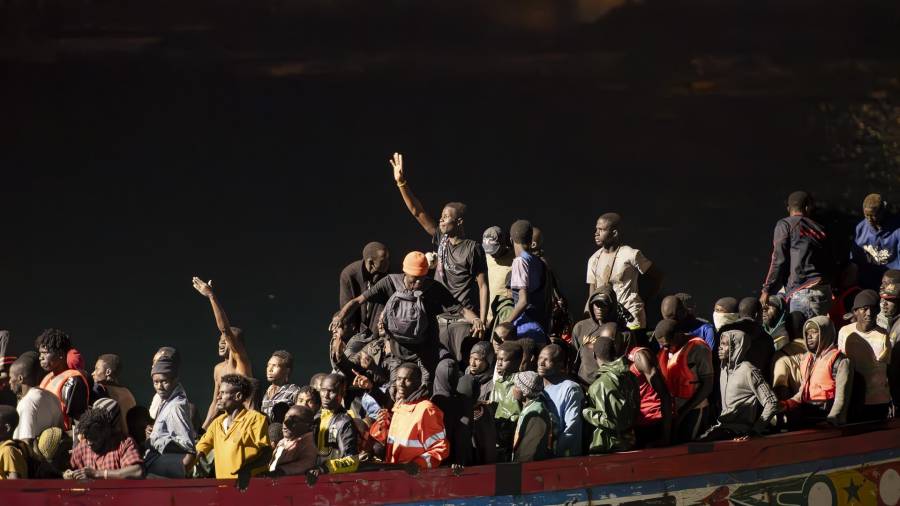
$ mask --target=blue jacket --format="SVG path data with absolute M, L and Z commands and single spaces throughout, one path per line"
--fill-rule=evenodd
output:
M 856 227 L 854 242 L 851 248 L 851 260 L 859 266 L 859 277 L 860 283 L 863 287 L 876 289 L 880 286 L 881 278 L 887 269 L 900 269 L 900 228 L 895 218 L 886 219 L 880 230 L 875 231 L 866 219 L 862 220 Z

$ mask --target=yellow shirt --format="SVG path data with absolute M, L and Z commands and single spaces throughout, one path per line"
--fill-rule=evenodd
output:
M 0 443 L 0 480 L 8 479 L 9 473 L 16 473 L 19 479 L 24 479 L 28 478 L 27 473 L 27 466 L 23 455 L 13 440 L 8 440 Z
M 217 479 L 234 479 L 245 463 L 258 458 L 262 450 L 270 445 L 267 429 L 267 421 L 264 415 L 254 410 L 243 409 L 234 418 L 226 431 L 223 426 L 223 422 L 228 415 L 223 414 L 214 419 L 206 432 L 199 440 L 196 445 L 197 452 L 206 455 L 215 449 L 215 472 Z M 265 471 L 267 462 L 261 460 L 250 474 L 255 475 Z

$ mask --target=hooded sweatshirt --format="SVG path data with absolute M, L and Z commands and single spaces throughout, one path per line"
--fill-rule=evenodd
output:
M 724 332 L 721 340 L 728 343 L 729 353 L 727 361 L 723 363 L 720 378 L 720 386 L 722 398 L 722 410 L 716 427 L 728 429 L 739 435 L 762 432 L 779 409 L 778 399 L 758 368 L 746 359 L 751 347 L 746 334 L 742 332 Z
M 801 367 L 801 376 L 802 380 L 800 390 L 786 403 L 789 410 L 801 403 L 817 403 L 811 399 L 811 390 L 816 389 L 812 384 L 814 372 L 824 359 L 828 361 L 835 358 L 830 372 L 835 384 L 834 397 L 831 401 L 827 401 L 824 406 L 827 410 L 827 420 L 836 424 L 843 424 L 846 420 L 852 386 L 851 361 L 837 349 L 836 335 L 833 323 L 828 316 L 817 316 L 810 319 L 805 326 L 816 326 L 819 331 L 819 340 L 817 348 L 808 350 L 810 354 L 804 360 Z
M 626 343 L 634 344 L 627 326 L 628 320 L 631 316 L 627 309 L 619 303 L 615 292 L 610 284 L 605 284 L 593 290 L 588 300 L 589 318 L 584 319 L 575 324 L 572 331 L 573 341 L 577 351 L 576 359 L 573 369 L 585 385 L 591 384 L 597 370 L 597 366 L 592 351 L 584 348 L 585 341 L 599 335 L 600 327 L 605 323 L 616 323 L 618 329 Z M 614 315 L 609 316 L 608 322 L 600 322 L 595 316 L 592 306 L 593 302 L 601 296 L 606 296 L 614 310 Z
M 772 337 L 764 330 L 761 324 L 748 317 L 740 317 L 731 323 L 727 323 L 718 328 L 720 334 L 720 342 L 740 334 L 747 348 L 742 358 L 752 364 L 767 377 L 771 371 L 772 360 L 775 350 Z M 726 369 L 723 363 L 722 370 Z

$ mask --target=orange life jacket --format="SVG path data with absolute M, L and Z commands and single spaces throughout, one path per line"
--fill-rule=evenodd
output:
M 670 393 L 674 398 L 690 399 L 695 393 L 700 379 L 696 379 L 688 364 L 688 357 L 692 347 L 701 346 L 710 354 L 709 348 L 702 338 L 695 337 L 689 340 L 678 352 L 673 355 L 674 361 L 670 359 L 668 350 L 661 349 L 658 356 L 658 363 L 660 370 L 664 377 Z
M 650 351 L 646 348 L 640 347 L 634 347 L 628 354 L 628 359 L 631 363 L 629 370 L 636 376 L 639 387 L 640 399 L 639 413 L 635 423 L 638 426 L 646 426 L 654 424 L 662 419 L 661 399 L 656 391 L 648 381 L 643 373 L 639 371 L 634 363 L 635 355 L 641 351 Z
M 52 393 L 58 398 L 63 416 L 64 428 L 68 431 L 72 426 L 72 422 L 67 413 L 66 405 L 62 395 L 62 391 L 65 384 L 70 378 L 77 377 L 81 379 L 85 386 L 86 392 L 90 391 L 89 383 L 84 375 L 81 371 L 73 369 L 68 369 L 59 374 L 49 373 L 44 377 L 40 385 L 41 389 L 46 390 Z
M 836 347 L 827 351 L 816 360 L 812 353 L 807 354 L 804 359 L 801 371 L 810 377 L 804 379 L 804 390 L 802 396 L 802 401 L 816 401 L 820 402 L 833 400 L 835 396 L 836 386 L 836 382 L 833 373 L 833 366 L 839 356 L 840 352 Z

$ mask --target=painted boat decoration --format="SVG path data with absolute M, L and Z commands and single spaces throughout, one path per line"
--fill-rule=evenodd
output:
M 244 506 L 418 504 L 437 505 L 706 505 L 710 506 L 803 505 L 879 505 L 894 506 L 900 503 L 900 419 L 878 424 L 785 433 L 741 442 L 696 443 L 671 447 L 598 456 L 568 458 L 523 464 L 502 464 L 467 468 L 458 476 L 446 467 L 412 476 L 400 471 L 372 472 L 323 477 L 313 486 L 308 485 L 304 477 L 254 478 L 246 492 L 238 491 L 230 480 L 51 481 L 47 480 L 0 481 L 0 506 Z

